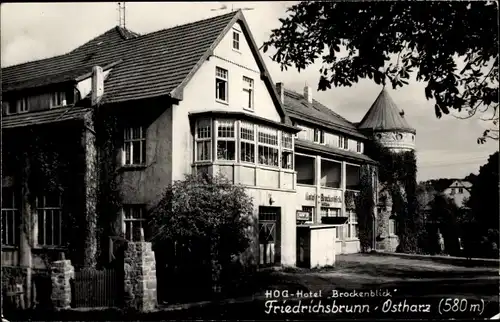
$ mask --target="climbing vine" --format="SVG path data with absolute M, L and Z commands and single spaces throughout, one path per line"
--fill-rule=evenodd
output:
M 386 193 L 392 201 L 392 214 L 398 228 L 399 244 L 398 251 L 412 253 L 419 252 L 419 239 L 422 226 L 422 220 L 418 211 L 416 193 L 416 176 L 417 172 L 415 151 L 408 151 L 395 153 L 376 142 L 367 147 L 367 154 L 379 162 L 378 169 L 378 180 L 382 187 L 380 193 Z

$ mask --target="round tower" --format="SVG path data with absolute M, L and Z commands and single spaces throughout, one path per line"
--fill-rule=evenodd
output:
M 415 150 L 416 130 L 410 126 L 405 118 L 404 111 L 398 108 L 384 87 L 358 126 L 359 129 L 371 135 L 373 139 L 394 152 L 412 151 Z

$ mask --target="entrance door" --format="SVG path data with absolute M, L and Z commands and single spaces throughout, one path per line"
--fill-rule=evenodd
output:
M 280 250 L 279 239 L 280 215 L 281 211 L 280 207 L 259 207 L 259 264 L 262 266 L 271 266 L 279 263 L 279 256 Z

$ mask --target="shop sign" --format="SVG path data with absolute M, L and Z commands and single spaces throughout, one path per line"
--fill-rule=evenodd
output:
M 342 203 L 342 199 L 341 195 L 326 195 L 322 193 L 323 194 L 320 194 L 321 205 L 324 206 L 330 206 L 330 203 L 336 203 L 334 204 Z M 306 193 L 305 198 L 306 200 L 311 201 L 316 201 L 317 196 L 315 195 L 317 194 L 312 194 Z
M 311 213 L 307 211 L 303 211 L 297 210 L 296 213 L 296 220 L 301 221 L 310 221 L 311 219 Z

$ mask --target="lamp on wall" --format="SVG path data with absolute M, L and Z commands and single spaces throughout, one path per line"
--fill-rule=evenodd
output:
M 269 200 L 269 204 L 272 205 L 274 204 L 275 200 L 273 198 L 271 193 L 269 193 L 268 196 Z

